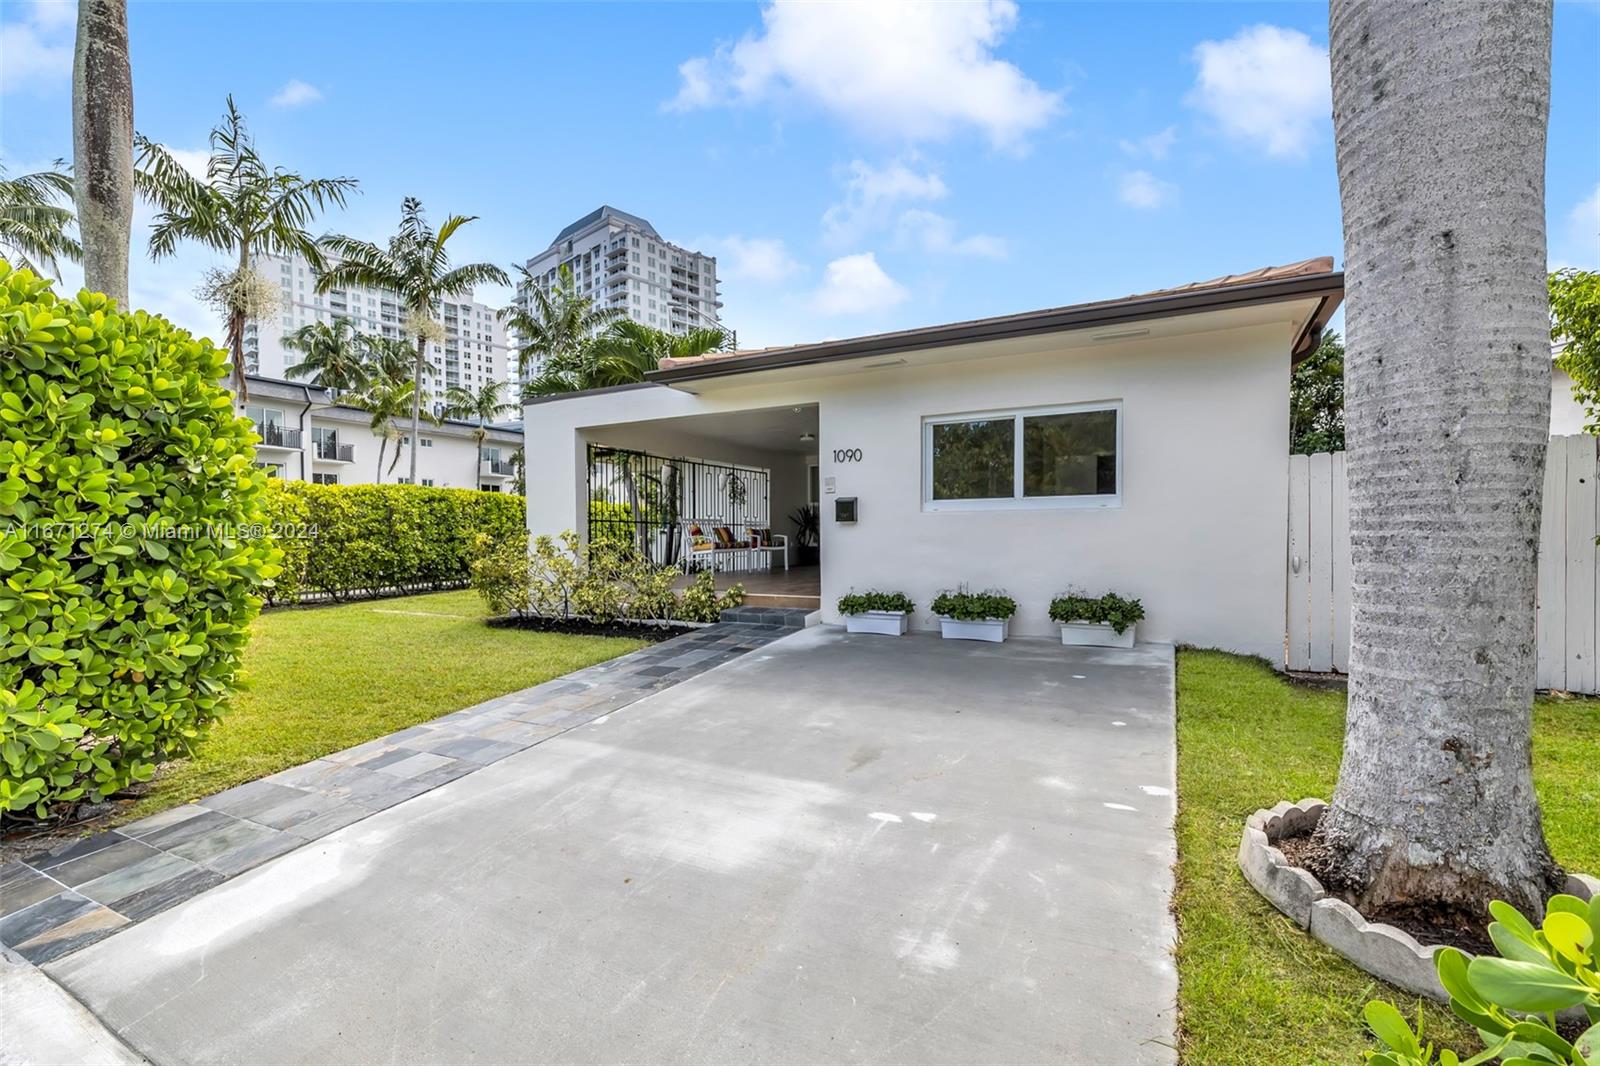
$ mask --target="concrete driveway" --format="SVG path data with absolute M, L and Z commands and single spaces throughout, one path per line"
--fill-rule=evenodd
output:
M 320 839 L 45 968 L 133 1046 L 156 1062 L 988 1062 L 1171 1063 L 1176 989 L 1169 904 L 1173 856 L 1173 658 L 1168 646 L 1109 652 L 1018 640 L 998 645 L 850 636 L 812 628 Z

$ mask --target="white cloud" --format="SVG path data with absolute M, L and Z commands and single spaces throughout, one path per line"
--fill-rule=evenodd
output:
M 1256 145 L 1272 157 L 1303 158 L 1332 112 L 1328 52 L 1301 32 L 1268 25 L 1258 25 L 1244 29 L 1225 41 L 1204 41 L 1196 47 L 1192 56 L 1201 69 L 1186 102 L 1212 117 L 1226 136 Z
M 1552 270 L 1570 266 L 1588 270 L 1600 269 L 1600 183 L 1592 192 L 1577 203 L 1566 216 L 1564 226 L 1550 234 L 1551 255 L 1550 266 Z
M 269 101 L 271 106 L 279 108 L 293 108 L 307 105 L 320 101 L 322 97 L 322 92 L 313 85 L 298 79 L 290 79 Z
M 0 24 L 0 94 L 24 89 L 36 93 L 53 91 L 70 82 L 73 57 L 76 5 L 68 0 L 36 0 L 22 8 L 21 19 Z
M 961 129 L 976 129 L 998 148 L 1021 149 L 1028 135 L 1042 128 L 1062 109 L 1060 93 L 1046 90 L 992 52 L 1017 25 L 1017 6 L 1012 0 L 981 0 L 975 3 L 903 2 L 806 3 L 801 0 L 777 0 L 762 11 L 763 28 L 707 57 L 695 57 L 680 65 L 681 88 L 667 108 L 683 110 L 792 98 L 820 107 L 867 133 L 910 142 L 944 138 Z
M 786 280 L 800 271 L 802 267 L 789 253 L 783 240 L 776 238 L 746 238 L 736 234 L 721 238 L 700 242 L 713 248 L 717 253 L 719 277 L 734 281 L 747 281 L 762 284 L 775 284 Z
M 923 209 L 910 209 L 901 213 L 896 224 L 896 243 L 898 247 L 916 248 L 932 254 L 963 255 L 994 259 L 1005 259 L 1009 253 L 1009 244 L 1004 239 L 986 234 L 976 234 L 958 238 L 955 233 L 955 224 L 951 219 L 934 211 Z
M 207 181 L 209 164 L 211 153 L 208 148 L 177 148 L 163 143 L 162 147 L 192 176 L 201 181 Z
M 878 263 L 874 253 L 866 252 L 835 259 L 827 265 L 822 283 L 813 295 L 812 304 L 818 312 L 830 315 L 857 314 L 888 309 L 908 299 L 910 295 L 908 290 L 889 276 Z
M 822 218 L 824 240 L 836 247 L 855 243 L 868 233 L 885 228 L 893 222 L 896 210 L 903 201 L 928 202 L 940 200 L 948 195 L 948 188 L 939 176 L 932 172 L 920 173 L 904 162 L 897 161 L 880 168 L 861 160 L 849 164 L 843 201 L 827 209 Z
M 1123 173 L 1119 182 L 1119 197 L 1123 203 L 1134 208 L 1146 210 L 1158 208 L 1170 202 L 1177 193 L 1177 188 L 1174 184 L 1157 178 L 1146 170 L 1135 170 Z
M 1146 157 L 1156 160 L 1165 159 L 1177 138 L 1177 126 L 1169 126 L 1157 133 L 1134 139 L 1124 139 L 1118 142 L 1122 151 L 1133 157 Z

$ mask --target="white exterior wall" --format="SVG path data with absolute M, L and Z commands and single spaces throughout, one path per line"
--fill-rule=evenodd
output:
M 1049 599 L 1072 586 L 1094 593 L 1112 590 L 1142 599 L 1148 614 L 1139 638 L 1219 647 L 1281 661 L 1284 631 L 1289 359 L 1284 326 L 1268 325 L 1072 348 L 1040 338 L 1035 353 L 868 370 L 846 362 L 810 378 L 779 371 L 708 383 L 700 396 L 656 386 L 529 405 L 523 416 L 528 454 L 542 457 L 528 472 L 529 528 L 536 534 L 581 527 L 585 514 L 585 427 L 696 414 L 817 403 L 821 478 L 835 480 L 835 493 L 822 495 L 822 601 L 825 621 L 838 623 L 835 600 L 852 589 L 904 590 L 919 604 L 914 625 L 932 629 L 931 601 L 940 590 L 960 585 L 1005 588 L 1020 604 L 1012 632 L 1043 637 L 1055 633 L 1046 613 Z M 1107 508 L 929 511 L 922 502 L 924 416 L 1119 400 L 1123 410 L 1121 506 Z M 852 527 L 833 522 L 834 497 L 857 496 L 861 520 Z M 834 463 L 834 449 L 861 449 L 861 462 Z M 792 380 L 762 385 L 754 382 L 787 373 Z
M 1559 367 L 1552 367 L 1551 396 L 1551 421 L 1550 432 L 1552 436 L 1568 436 L 1584 433 L 1588 419 L 1583 408 L 1575 399 L 1573 393 L 1573 383 L 1569 375 Z

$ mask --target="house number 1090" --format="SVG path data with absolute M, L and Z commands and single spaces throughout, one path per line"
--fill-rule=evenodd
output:
M 863 454 L 862 449 L 858 448 L 852 449 L 833 449 L 833 459 L 835 463 L 856 462 L 861 461 Z

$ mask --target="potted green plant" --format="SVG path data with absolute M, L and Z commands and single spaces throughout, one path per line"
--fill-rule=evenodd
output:
M 847 632 L 854 633 L 902 636 L 908 631 L 908 615 L 915 610 L 915 604 L 902 592 L 868 591 L 860 593 L 852 592 L 840 598 L 837 605 L 839 612 L 846 616 Z
M 815 504 L 808 504 L 795 510 L 789 517 L 796 530 L 796 565 L 804 566 L 817 564 L 819 560 L 820 532 L 820 512 Z
M 1136 625 L 1145 615 L 1140 600 L 1125 598 L 1111 591 L 1097 598 L 1070 591 L 1053 599 L 1048 610 L 1050 618 L 1060 624 L 1061 640 L 1064 645 L 1132 648 L 1135 642 Z
M 1009 621 L 1016 611 L 1016 602 L 1001 590 L 988 590 L 977 593 L 963 589 L 942 592 L 933 602 L 932 610 L 940 619 L 942 638 L 1003 642 L 1009 634 Z

